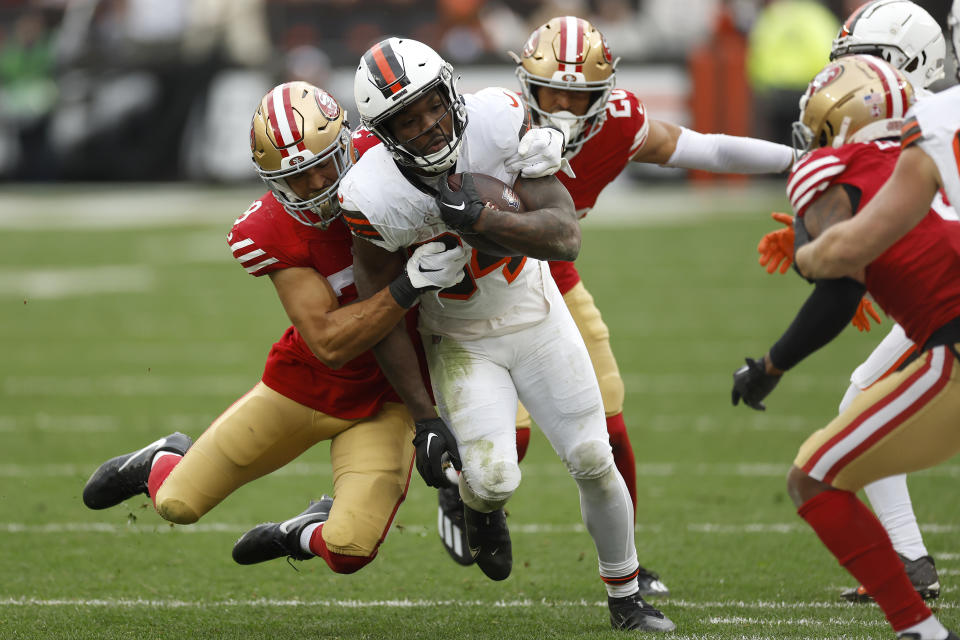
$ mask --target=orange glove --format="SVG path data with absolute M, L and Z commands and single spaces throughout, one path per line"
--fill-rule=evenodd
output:
M 758 261 L 761 266 L 766 266 L 767 273 L 772 274 L 779 268 L 781 274 L 786 273 L 793 261 L 794 239 L 793 216 L 784 213 L 774 212 L 770 216 L 775 220 L 787 226 L 787 228 L 770 232 L 763 237 L 757 247 L 760 257 Z
M 871 316 L 877 324 L 881 324 L 881 319 L 870 301 L 865 296 L 860 302 L 859 306 L 851 322 L 860 332 L 870 332 L 871 326 L 867 314 Z

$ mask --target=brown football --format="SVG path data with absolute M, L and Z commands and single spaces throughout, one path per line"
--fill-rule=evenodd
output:
M 524 204 L 510 186 L 496 178 L 485 174 L 474 173 L 472 174 L 477 191 L 486 206 L 494 209 L 519 213 L 527 210 Z M 463 233 L 464 241 L 481 253 L 494 256 L 505 257 L 518 255 L 517 251 L 507 248 L 492 240 L 487 239 L 483 235 Z M 458 173 L 447 176 L 448 184 L 451 190 L 459 191 L 463 174 Z

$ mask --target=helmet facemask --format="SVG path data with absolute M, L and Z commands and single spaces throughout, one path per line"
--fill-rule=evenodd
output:
M 398 164 L 429 174 L 441 174 L 456 165 L 467 120 L 467 112 L 464 100 L 457 90 L 452 67 L 427 45 L 410 39 L 400 38 L 389 38 L 376 44 L 365 53 L 355 74 L 354 87 L 355 98 L 363 125 L 379 138 Z M 405 140 L 399 140 L 386 124 L 420 99 L 433 94 L 439 95 L 446 107 L 445 113 L 424 130 Z M 431 153 L 421 153 L 410 145 L 422 136 L 436 134 L 435 127 L 440 129 L 445 143 L 441 149 Z M 451 123 L 449 132 L 441 130 L 448 117 Z
M 381 140 L 399 164 L 433 174 L 443 173 L 455 165 L 459 154 L 459 149 L 467 119 L 466 109 L 462 97 L 457 93 L 450 66 L 445 64 L 436 80 L 376 119 L 364 122 L 365 126 Z M 412 137 L 405 140 L 398 139 L 391 130 L 389 123 L 394 117 L 402 117 L 403 110 L 421 99 L 426 98 L 432 94 L 437 95 L 446 107 L 444 113 L 432 124 Z M 432 153 L 422 153 L 417 150 L 417 143 L 424 137 L 429 138 L 438 133 L 445 143 L 442 148 Z M 443 124 L 449 120 L 451 124 L 449 132 L 444 131 Z
M 326 229 L 341 213 L 337 193 L 339 185 L 347 171 L 352 165 L 352 160 L 348 151 L 350 142 L 348 129 L 344 126 L 337 141 L 317 155 L 294 168 L 272 172 L 258 170 L 259 175 L 266 183 L 286 211 L 301 223 Z M 306 198 L 299 197 L 288 184 L 288 178 L 301 174 L 312 168 L 323 164 L 328 161 L 332 162 L 337 176 L 334 182 L 320 192 L 312 193 Z
M 947 21 L 949 35 L 951 42 L 956 77 L 960 82 L 960 0 L 954 0 L 954 1 L 948 14 Z

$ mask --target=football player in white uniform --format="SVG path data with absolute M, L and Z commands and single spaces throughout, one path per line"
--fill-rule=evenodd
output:
M 512 569 L 512 553 L 503 507 L 520 483 L 515 434 L 516 401 L 522 400 L 578 484 L 583 518 L 598 550 L 600 575 L 606 586 L 613 628 L 668 632 L 676 625 L 639 596 L 632 505 L 610 451 L 600 391 L 584 344 L 543 259 L 575 259 L 580 247 L 579 228 L 571 197 L 554 176 L 526 180 L 506 167 L 530 121 L 514 92 L 495 88 L 464 96 L 456 90 L 452 67 L 426 45 L 406 38 L 390 38 L 373 46 L 363 57 L 355 76 L 355 97 L 363 124 L 384 143 L 365 154 L 341 183 L 339 192 L 344 218 L 354 232 L 355 271 L 361 296 L 378 290 L 402 270 L 407 252 L 421 243 L 435 241 L 470 247 L 474 237 L 480 245 L 499 244 L 509 257 L 492 256 L 473 249 L 463 282 L 421 300 L 420 325 L 439 417 L 417 374 L 409 337 L 399 327 L 374 349 L 382 367 L 417 422 L 415 442 L 418 470 L 429 485 L 438 487 L 447 483 L 440 461 L 446 453 L 461 471 L 459 482 L 470 549 L 482 571 L 493 580 L 505 579 Z M 512 186 L 528 210 L 520 215 L 487 208 L 476 192 L 470 173 L 487 174 Z M 460 191 L 451 191 L 446 175 L 455 171 L 463 175 Z
M 908 0 L 876 0 L 861 6 L 846 20 L 833 44 L 830 60 L 853 54 L 869 54 L 882 58 L 903 72 L 913 87 L 919 102 L 933 94 L 926 88 L 944 76 L 945 42 L 940 26 L 923 8 Z M 864 489 L 878 518 L 884 526 L 906 567 L 914 585 L 925 599 L 938 598 L 940 591 L 939 577 L 933 560 L 925 546 L 912 506 L 905 475 L 899 474 L 872 483 Z M 888 334 L 868 357 L 851 375 L 851 382 L 839 406 L 841 414 L 859 394 L 887 375 L 908 365 L 919 353 L 916 346 L 896 323 Z M 758 247 L 761 254 L 760 262 L 771 274 L 779 267 L 783 273 L 790 264 L 793 247 L 793 217 L 775 213 L 776 219 L 790 226 L 766 235 Z M 867 602 L 873 600 L 860 585 L 843 591 L 842 597 L 852 602 Z M 946 219 L 957 220 L 957 213 L 938 196 L 931 207 Z M 862 313 L 856 326 L 869 331 L 870 323 Z M 879 322 L 879 318 L 865 299 L 866 310 Z

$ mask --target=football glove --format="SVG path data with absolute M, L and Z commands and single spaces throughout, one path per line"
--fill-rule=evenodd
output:
M 779 229 L 766 234 L 759 243 L 757 249 L 761 255 L 758 261 L 761 266 L 766 266 L 767 273 L 772 274 L 779 268 L 781 274 L 787 273 L 793 260 L 795 235 L 794 230 L 794 217 L 784 213 L 774 212 L 770 216 L 775 220 L 787 226 L 787 229 Z
M 742 398 L 745 405 L 762 412 L 766 408 L 762 401 L 766 397 L 771 393 L 781 379 L 782 375 L 771 375 L 766 373 L 763 357 L 755 361 L 749 357 L 745 359 L 746 365 L 739 368 L 733 374 L 732 402 L 735 407 Z
M 416 431 L 413 443 L 416 450 L 416 464 L 418 472 L 429 486 L 440 488 L 450 486 L 450 482 L 445 473 L 443 461 L 448 460 L 458 472 L 462 469 L 462 464 L 455 439 L 442 418 L 437 417 L 415 422 Z
M 404 308 L 411 308 L 417 301 L 420 293 L 450 287 L 460 282 L 465 275 L 464 268 L 470 253 L 461 245 L 449 249 L 441 242 L 431 242 L 418 247 L 407 261 L 403 271 L 390 285 L 390 291 L 397 303 Z
M 519 172 L 523 178 L 538 178 L 552 175 L 560 169 L 563 162 L 564 136 L 558 129 L 547 127 L 530 129 L 521 139 L 516 153 L 505 162 L 505 169 L 510 172 Z
M 860 302 L 857 310 L 851 322 L 860 332 L 869 332 L 872 328 L 867 314 L 875 320 L 876 324 L 881 324 L 881 319 L 871 303 L 865 296 Z
M 451 228 L 461 232 L 470 232 L 485 206 L 478 193 L 472 175 L 465 172 L 462 176 L 460 191 L 451 191 L 446 179 L 441 179 L 436 200 L 443 221 Z

